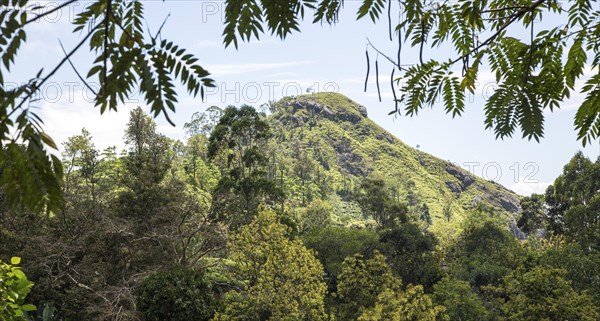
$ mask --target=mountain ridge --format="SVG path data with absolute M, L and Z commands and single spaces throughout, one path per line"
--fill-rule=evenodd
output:
M 488 181 L 472 174 L 456 165 L 409 146 L 370 119 L 366 107 L 339 93 L 324 92 L 293 97 L 285 97 L 276 103 L 277 107 L 270 117 L 276 133 L 285 137 L 285 131 L 289 131 L 289 136 L 298 135 L 300 143 L 312 148 L 312 154 L 325 172 L 331 172 L 338 183 L 343 175 L 348 176 L 356 182 L 374 172 L 379 172 L 389 179 L 397 190 L 399 199 L 405 201 L 409 194 L 418 194 L 419 203 L 425 203 L 430 208 L 433 226 L 445 219 L 449 224 L 453 220 L 444 217 L 444 207 L 449 206 L 457 219 L 464 218 L 464 213 L 478 203 L 494 207 L 513 221 L 515 216 L 520 209 L 518 195 L 498 183 Z

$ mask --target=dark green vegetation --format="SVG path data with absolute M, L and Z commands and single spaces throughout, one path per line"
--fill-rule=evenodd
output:
M 533 195 L 518 201 L 513 193 L 492 182 L 487 182 L 430 155 L 407 146 L 368 119 L 365 108 L 338 94 L 325 93 L 284 99 L 269 106 L 272 113 L 268 117 L 249 106 L 218 108 L 196 114 L 186 126 L 186 142 L 174 141 L 157 132 L 155 122 L 139 108 L 132 111 L 124 138 L 128 149 L 118 154 L 114 147 L 97 151 L 87 130 L 63 143 L 65 174 L 61 186 L 66 201 L 60 210 L 44 216 L 0 203 L 0 260 L 5 262 L 15 255 L 10 264 L 0 262 L 0 320 L 72 321 L 87 320 L 111 321 L 206 320 L 272 321 L 355 320 L 367 321 L 508 320 L 598 320 L 600 302 L 600 274 L 598 188 L 600 166 L 577 153 L 545 195 Z M 511 233 L 517 223 L 530 237 L 520 241 Z
M 390 41 L 398 45 L 398 51 L 385 55 L 369 41 L 367 56 L 374 51 L 389 62 L 392 69 L 390 83 L 396 106 L 392 113 L 418 114 L 420 109 L 442 101 L 446 112 L 455 117 L 464 111 L 465 97 L 475 92 L 480 71 L 494 74 L 498 86 L 485 105 L 485 128 L 493 130 L 498 138 L 510 137 L 519 129 L 525 138 L 539 140 L 544 134 L 544 112 L 553 111 L 574 94 L 580 94 L 583 98 L 574 120 L 579 139 L 586 145 L 600 136 L 600 77 L 595 71 L 600 65 L 600 26 L 597 22 L 600 14 L 593 1 L 586 0 L 569 2 L 547 0 L 475 1 L 363 0 L 356 16 L 357 20 L 368 17 L 374 22 L 387 22 Z M 20 50 L 26 45 L 28 29 L 43 18 L 80 1 L 74 0 L 63 1 L 58 5 L 27 0 L 0 0 L 0 147 L 1 185 L 4 189 L 5 201 L 13 207 L 25 207 L 36 212 L 58 211 L 64 206 L 61 191 L 62 163 L 47 150 L 56 148 L 54 141 L 43 131 L 43 122 L 31 107 L 38 92 L 62 68 L 69 64 L 94 95 L 94 101 L 102 113 L 109 109 L 114 110 L 134 92 L 142 95 L 154 116 L 163 115 L 170 122 L 169 113 L 174 112 L 178 97 L 175 86 L 180 81 L 192 96 L 203 95 L 205 88 L 215 86 L 208 71 L 198 64 L 199 59 L 171 41 L 162 38 L 161 27 L 153 33 L 145 20 L 143 0 L 92 0 L 72 21 L 74 32 L 79 33 L 81 41 L 71 48 L 66 48 L 57 65 L 41 70 L 17 87 L 5 81 L 15 67 Z M 243 0 L 226 0 L 223 33 L 225 47 L 269 32 L 283 39 L 300 28 L 300 21 L 311 16 L 313 23 L 335 24 L 345 1 L 337 0 L 293 0 L 289 1 Z M 92 54 L 84 66 L 74 66 L 70 58 L 86 46 Z M 375 61 L 377 88 L 379 93 L 379 62 Z M 100 84 L 96 92 L 87 82 Z M 367 90 L 370 66 L 368 65 L 365 86 Z M 409 57 L 419 57 L 410 61 L 404 57 L 409 50 Z

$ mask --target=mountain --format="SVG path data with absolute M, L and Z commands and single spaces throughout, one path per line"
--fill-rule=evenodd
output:
M 519 197 L 513 192 L 498 184 L 473 175 L 455 165 L 409 146 L 368 118 L 367 108 L 338 93 L 318 93 L 293 97 L 286 97 L 276 103 L 269 118 L 279 143 L 285 145 L 292 149 L 301 149 L 317 164 L 318 170 L 330 177 L 337 195 L 341 195 L 342 201 L 335 203 L 334 207 L 348 207 L 343 200 L 344 190 L 348 191 L 357 186 L 364 177 L 373 173 L 378 173 L 385 177 L 388 184 L 399 200 L 419 206 L 425 203 L 429 209 L 432 220 L 432 229 L 435 233 L 441 225 L 458 224 L 468 210 L 478 203 L 491 206 L 512 219 L 519 210 Z M 452 215 L 449 221 L 444 214 L 444 207 L 450 208 Z

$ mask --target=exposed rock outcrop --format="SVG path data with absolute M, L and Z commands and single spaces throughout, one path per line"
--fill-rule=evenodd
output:
M 288 103 L 288 106 L 292 106 L 294 108 L 294 112 L 300 109 L 305 109 L 322 115 L 329 120 L 333 120 L 348 121 L 356 124 L 361 120 L 361 116 L 366 118 L 368 115 L 366 107 L 362 106 L 358 106 L 358 115 L 356 111 L 340 110 L 335 113 L 331 106 L 329 106 L 309 100 L 299 99 Z
M 335 113 L 333 112 L 329 106 L 325 106 L 322 111 L 324 116 L 329 119 L 333 119 L 335 117 Z
M 359 113 L 360 113 L 363 117 L 368 118 L 368 112 L 366 107 L 361 105 L 358 108 Z
M 454 193 L 458 193 L 462 192 L 462 188 L 457 184 L 453 182 L 447 181 L 445 182 L 449 189 Z
M 376 135 L 376 137 L 378 140 L 382 140 L 384 139 L 388 141 L 390 143 L 394 143 L 394 139 L 391 135 L 385 134 L 380 134 Z
M 500 204 L 502 208 L 509 212 L 516 212 L 520 211 L 520 204 L 519 200 L 508 196 L 501 196 L 499 199 Z
M 524 240 L 527 239 L 527 235 L 520 229 L 514 221 L 513 221 L 509 223 L 509 229 L 511 232 L 516 238 L 520 240 Z
M 455 167 L 450 166 L 446 167 L 446 172 L 451 175 L 453 176 L 460 181 L 461 185 L 461 190 L 464 191 L 475 182 L 475 180 L 471 175 L 464 173 L 464 171 L 457 168 Z

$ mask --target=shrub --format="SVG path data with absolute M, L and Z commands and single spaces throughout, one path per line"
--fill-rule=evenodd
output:
M 172 270 L 174 271 L 160 272 L 150 276 L 144 280 L 137 292 L 137 302 L 139 311 L 142 313 L 146 321 L 209 321 L 213 316 L 216 309 L 216 301 L 213 295 L 212 286 L 205 278 L 203 273 L 195 270 Z

